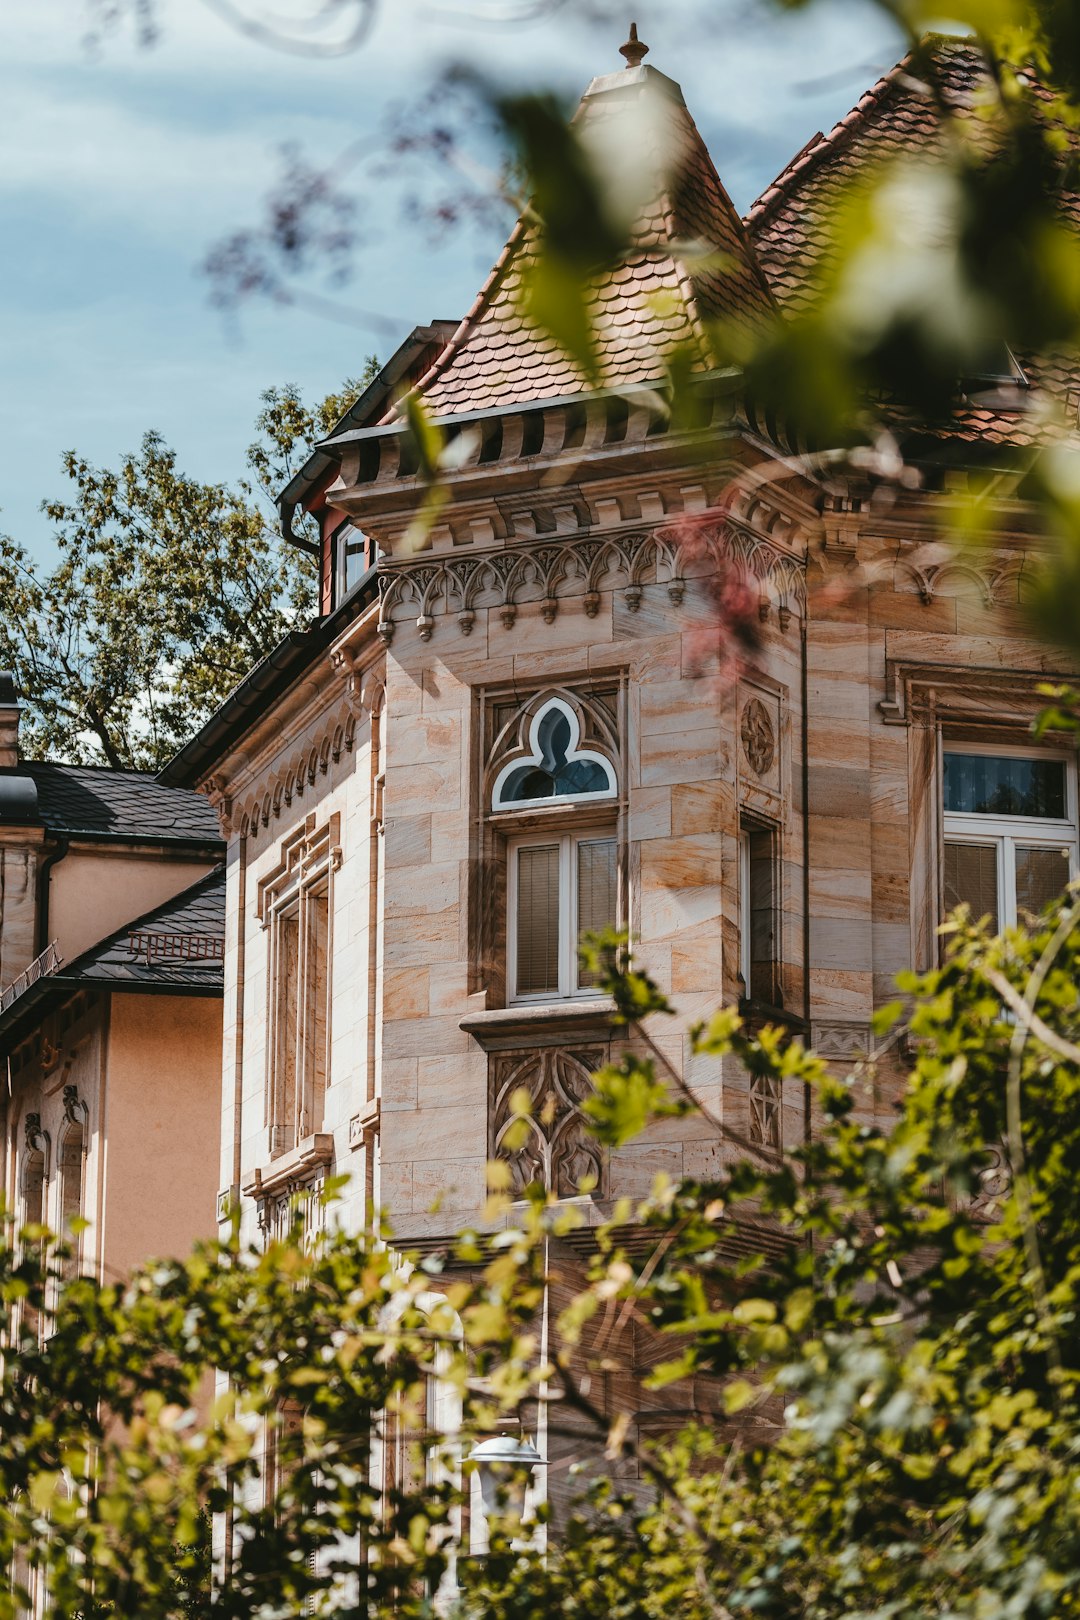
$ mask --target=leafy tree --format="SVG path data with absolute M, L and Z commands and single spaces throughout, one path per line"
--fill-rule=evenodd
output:
M 1074 1186 L 1080 1139 L 1080 893 L 1075 887 L 1033 928 L 994 938 L 958 915 L 942 969 L 904 982 L 910 1074 L 895 1126 L 886 1132 L 858 1122 L 859 1073 L 846 1082 L 776 1028 L 749 1035 L 734 1012 L 722 1011 L 693 1035 L 696 1048 L 813 1094 L 821 1134 L 787 1156 L 744 1144 L 714 1121 L 731 1157 L 714 1179 L 658 1180 L 647 1200 L 622 1205 L 603 1229 L 588 1281 L 560 1314 L 544 1364 L 535 1330 L 551 1235 L 565 1235 L 582 1216 L 538 1189 L 511 1205 L 506 1165 L 492 1165 L 486 1236 L 464 1232 L 456 1243 L 461 1269 L 440 1280 L 436 1261 L 401 1263 L 377 1230 L 242 1250 L 234 1239 L 141 1271 L 125 1286 L 69 1281 L 39 1345 L 33 1322 L 49 1302 L 63 1254 L 34 1228 L 0 1250 L 0 1322 L 7 1344 L 0 1380 L 0 1557 L 20 1571 L 36 1567 L 56 1613 L 428 1615 L 436 1589 L 445 1612 L 462 1449 L 506 1415 L 547 1402 L 552 1431 L 566 1411 L 593 1426 L 597 1465 L 570 1520 L 541 1552 L 512 1515 L 496 1520 L 487 1558 L 457 1560 L 460 1612 L 488 1620 L 607 1614 L 626 1620 L 768 1614 L 803 1617 L 1062 1616 L 1080 1612 L 1080 1454 L 1078 1448 L 1080 1217 Z M 597 1076 L 591 1125 L 602 1142 L 622 1144 L 652 1122 L 699 1107 L 663 1061 L 647 1025 L 671 1009 L 612 935 L 591 948 L 628 1025 L 627 1054 Z M 672 1352 L 647 1377 L 653 1389 L 705 1374 L 719 1394 L 719 1413 L 657 1443 L 637 1435 L 630 1407 L 601 1408 L 594 1391 L 629 1364 L 629 1327 L 669 1340 Z M 385 1498 L 370 1471 L 377 1440 L 443 1448 L 441 1465 L 400 1474 Z M 461 1396 L 462 1427 L 441 1438 L 423 1435 L 424 1379 L 435 1374 Z M 206 1585 L 204 1514 L 231 1515 L 232 1560 Z M 740 1259 L 727 1239 L 766 1228 L 787 1240 Z M 209 1370 L 219 1371 L 213 1410 L 200 1405 Z
M 365 376 L 311 407 L 292 386 L 267 391 L 247 459 L 251 477 L 232 486 L 201 483 L 180 471 L 175 453 L 153 432 L 116 469 L 97 467 L 71 451 L 62 462 L 72 488 L 67 499 L 44 503 L 54 526 L 59 557 L 53 565 L 40 566 L 16 540 L 0 536 L 0 666 L 12 669 L 29 712 L 21 733 L 26 754 L 153 769 L 161 765 L 288 630 L 306 621 L 316 609 L 315 572 L 309 556 L 282 541 L 271 501 L 318 437 L 326 435 L 378 365 L 369 360 Z

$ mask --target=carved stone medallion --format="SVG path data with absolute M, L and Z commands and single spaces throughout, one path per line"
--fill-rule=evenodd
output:
M 775 758 L 776 744 L 774 725 L 768 710 L 761 700 L 755 697 L 748 700 L 743 709 L 740 731 L 744 754 L 753 771 L 760 777 L 766 775 L 772 767 Z

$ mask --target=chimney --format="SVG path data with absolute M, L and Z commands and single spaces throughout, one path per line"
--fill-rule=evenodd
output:
M 19 762 L 18 740 L 20 709 L 14 677 L 10 672 L 0 672 L 0 768 L 15 769 Z

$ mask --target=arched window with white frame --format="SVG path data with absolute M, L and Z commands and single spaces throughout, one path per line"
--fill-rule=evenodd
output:
M 581 716 L 565 697 L 552 695 L 539 701 L 529 720 L 524 748 L 518 748 L 498 769 L 491 787 L 490 812 L 493 821 L 506 827 L 506 983 L 509 1002 L 546 1002 L 597 995 L 597 988 L 578 962 L 578 944 L 582 934 L 598 932 L 619 922 L 618 775 L 609 754 L 583 740 Z

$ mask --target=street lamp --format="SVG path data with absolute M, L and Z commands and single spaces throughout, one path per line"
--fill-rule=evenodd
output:
M 508 1434 L 503 1434 L 478 1442 L 469 1454 L 469 1459 L 476 1464 L 482 1498 L 486 1517 L 503 1512 L 520 1520 L 524 1514 L 526 1495 L 530 1479 L 536 1469 L 548 1466 L 546 1461 L 528 1439 Z

